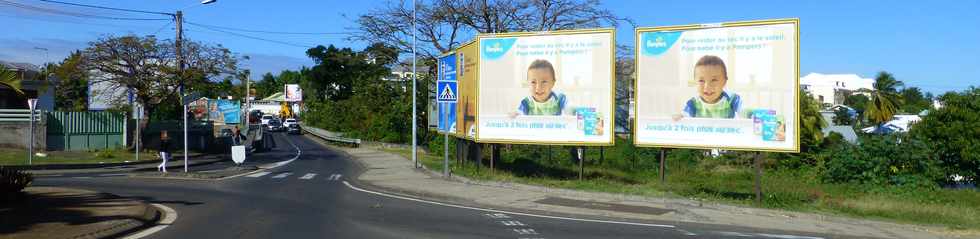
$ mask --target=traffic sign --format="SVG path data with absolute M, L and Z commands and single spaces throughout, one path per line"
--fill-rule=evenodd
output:
M 437 81 L 437 102 L 448 103 L 455 103 L 457 100 L 457 82 L 453 81 Z

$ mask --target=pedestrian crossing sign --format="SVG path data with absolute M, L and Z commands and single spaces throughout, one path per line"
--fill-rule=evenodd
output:
M 456 102 L 457 98 L 457 85 L 455 81 L 437 81 L 437 87 L 438 91 L 437 94 L 437 102 L 447 103 L 451 103 Z

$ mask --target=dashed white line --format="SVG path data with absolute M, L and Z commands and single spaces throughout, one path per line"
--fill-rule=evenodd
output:
M 308 180 L 311 179 L 317 175 L 316 173 L 308 173 L 303 176 L 298 179 Z
M 340 174 L 333 174 L 326 179 L 330 181 L 335 181 L 340 179 L 343 176 Z
M 247 177 L 257 178 L 260 177 L 270 174 L 270 172 L 260 172 L 256 173 L 246 176 Z
M 628 222 L 575 218 L 555 216 L 540 215 L 527 213 L 513 212 L 493 209 L 489 209 L 466 206 L 424 200 L 401 196 L 378 192 L 371 191 L 359 188 L 352 185 L 346 181 L 342 182 L 349 188 L 356 191 L 387 197 L 436 205 L 466 209 L 497 213 L 503 213 L 533 217 L 564 220 L 573 221 L 588 222 L 614 224 L 627 225 L 651 227 L 670 228 L 674 228 L 677 226 L 671 225 Z
M 272 178 L 277 179 L 285 178 L 286 177 L 290 175 L 292 175 L 292 173 L 286 172 L 287 173 L 282 173 L 272 177 Z
M 513 229 L 514 232 L 519 234 L 520 235 L 535 235 L 540 234 L 533 229 L 528 228 L 524 228 L 522 229 Z
M 499 221 L 505 226 L 526 226 L 526 225 L 519 221 Z

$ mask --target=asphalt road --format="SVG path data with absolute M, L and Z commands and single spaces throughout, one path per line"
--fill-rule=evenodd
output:
M 489 211 L 463 205 L 442 205 L 430 202 L 382 195 L 360 186 L 355 180 L 358 169 L 350 159 L 338 152 L 332 151 L 305 137 L 278 133 L 273 135 L 278 143 L 273 151 L 257 154 L 249 160 L 267 162 L 284 161 L 295 158 L 291 163 L 259 173 L 218 181 L 136 178 L 117 176 L 71 176 L 39 178 L 34 185 L 72 187 L 105 192 L 127 197 L 141 198 L 149 202 L 163 204 L 176 210 L 179 215 L 175 223 L 147 238 L 611 238 L 834 238 L 833 236 L 798 233 L 763 231 L 755 229 L 695 224 L 655 222 L 608 222 L 573 220 L 500 211 Z

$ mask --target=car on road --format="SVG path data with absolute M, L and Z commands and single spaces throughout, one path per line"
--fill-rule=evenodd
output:
M 261 117 L 261 124 L 263 125 L 267 125 L 270 120 L 274 119 L 276 118 L 272 115 L 267 114 L 262 116 Z
M 274 132 L 281 131 L 284 129 L 279 119 L 274 119 L 276 118 L 269 120 L 267 124 L 265 126 L 268 131 Z
M 298 121 L 294 118 L 287 118 L 283 123 L 283 127 L 289 128 L 290 126 L 294 124 L 298 124 Z
M 301 129 L 299 124 L 297 123 L 292 123 L 294 124 L 290 124 L 290 126 L 286 128 L 287 133 L 290 134 L 302 134 L 302 129 Z

